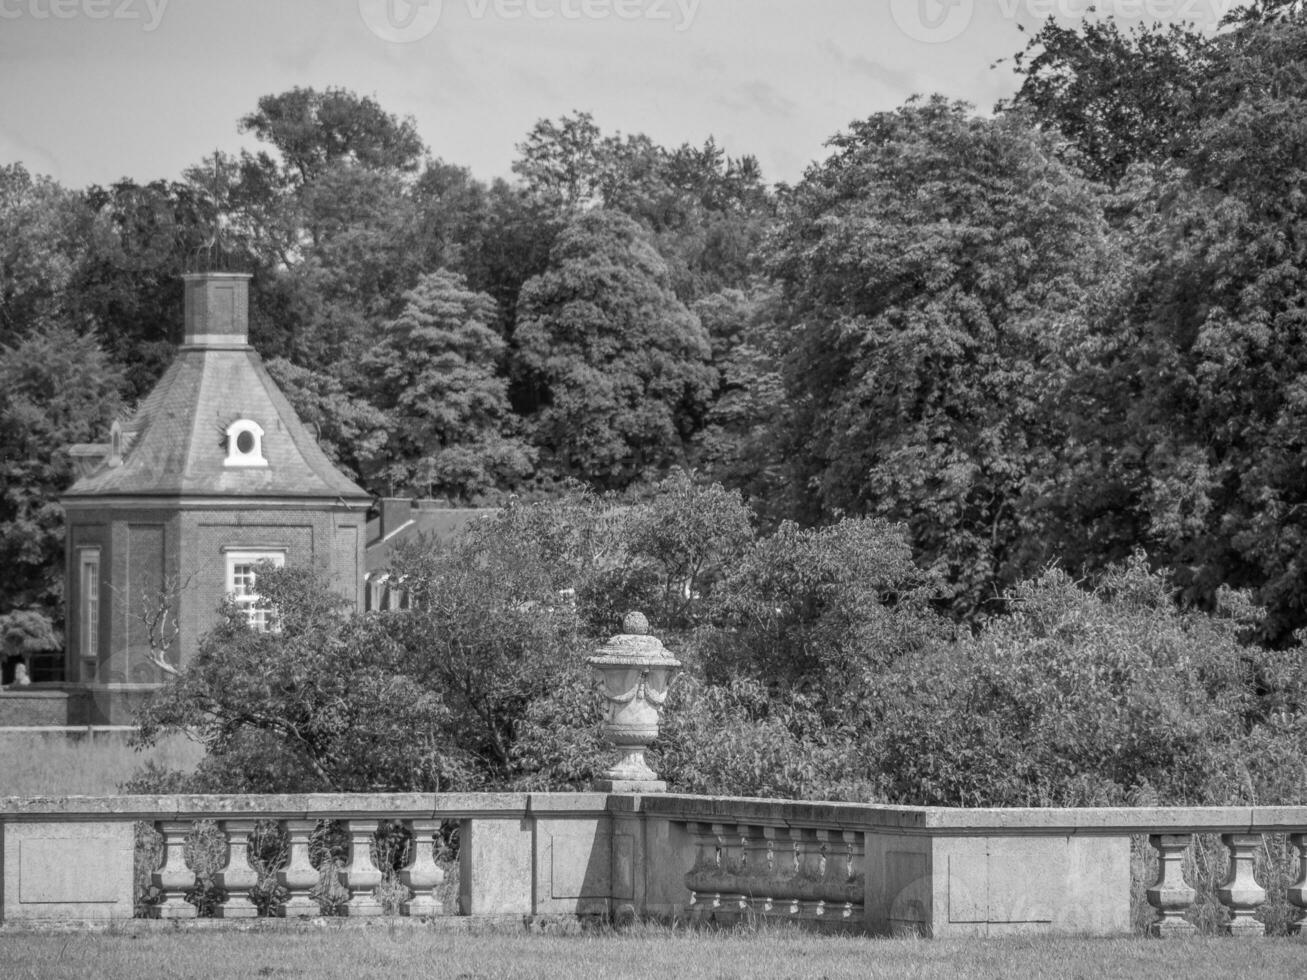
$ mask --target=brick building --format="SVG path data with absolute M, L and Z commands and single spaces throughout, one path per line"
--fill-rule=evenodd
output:
M 145 613 L 165 603 L 180 630 L 166 657 L 174 665 L 186 662 L 198 637 L 214 623 L 221 598 L 232 594 L 256 626 L 264 614 L 256 608 L 255 565 L 264 560 L 280 565 L 315 565 L 329 572 L 341 592 L 362 608 L 364 598 L 366 522 L 371 496 L 333 467 L 275 384 L 248 341 L 248 274 L 208 273 L 185 275 L 184 337 L 176 359 L 130 421 L 114 424 L 108 444 L 72 447 L 80 477 L 61 499 L 66 514 L 67 616 L 65 677 L 82 687 L 122 697 L 96 696 L 100 723 L 127 714 L 133 693 L 151 689 L 164 678 L 149 657 L 150 639 Z

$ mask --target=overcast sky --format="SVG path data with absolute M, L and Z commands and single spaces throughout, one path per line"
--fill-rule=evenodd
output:
M 796 181 L 806 164 L 823 156 L 823 142 L 853 120 L 897 106 L 914 93 L 941 92 L 988 110 L 1015 87 L 1010 65 L 990 66 L 1025 46 L 1018 25 L 1034 29 L 1050 11 L 1074 19 L 1090 0 L 442 0 L 84 0 L 0 0 L 0 163 L 19 161 L 74 188 L 119 179 L 172 179 L 216 148 L 255 147 L 254 137 L 237 133 L 237 121 L 261 96 L 299 86 L 339 86 L 373 96 L 389 112 L 412 116 L 432 153 L 487 178 L 509 174 L 515 146 L 537 119 L 588 109 L 605 131 L 644 132 L 663 144 L 700 143 L 711 134 L 731 155 L 755 154 L 769 181 Z M 1115 8 L 1126 22 L 1181 19 L 1211 26 L 1235 0 L 1099 0 L 1099 10 Z

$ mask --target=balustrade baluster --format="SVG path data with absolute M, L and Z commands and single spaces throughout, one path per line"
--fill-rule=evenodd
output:
M 766 914 L 775 912 L 778 883 L 778 831 L 776 827 L 764 826 L 760 828 L 761 847 L 759 873 L 761 881 L 765 883 L 763 900 L 761 904 L 761 911 Z
M 410 824 L 412 857 L 400 874 L 400 880 L 411 892 L 409 899 L 401 905 L 403 914 L 414 917 L 441 915 L 444 908 L 436 891 L 444 881 L 445 873 L 436 863 L 435 848 L 441 837 L 441 821 L 432 819 L 414 820 Z
M 687 825 L 687 831 L 694 840 L 696 857 L 695 868 L 701 871 L 709 871 L 715 869 L 717 862 L 717 844 L 709 825 L 690 821 Z
M 1294 882 L 1289 886 L 1287 896 L 1289 903 L 1301 912 L 1307 911 L 1307 833 L 1289 833 L 1288 843 L 1293 852 L 1296 862 L 1296 872 Z M 1290 924 L 1289 932 L 1294 935 L 1303 933 L 1304 917 L 1300 914 L 1295 922 Z
M 1265 934 L 1265 925 L 1253 916 L 1266 899 L 1266 891 L 1255 879 L 1254 873 L 1255 857 L 1262 844 L 1261 834 L 1224 834 L 1221 838 L 1230 855 L 1230 867 L 1225 882 L 1217 891 L 1218 898 L 1230 910 L 1231 920 L 1227 928 L 1230 934 L 1236 936 L 1260 936 Z
M 788 843 L 782 872 L 789 881 L 788 891 L 790 892 L 786 906 L 786 912 L 793 917 L 799 917 L 803 910 L 799 894 L 799 885 L 804 872 L 804 857 L 805 853 L 803 829 L 790 826 L 787 831 Z
M 350 820 L 346 821 L 351 840 L 350 860 L 345 872 L 346 885 L 351 896 L 345 907 L 345 914 L 351 917 L 374 917 L 383 914 L 383 907 L 373 892 L 383 879 L 384 875 L 376 865 L 372 853 L 376 840 L 379 822 L 372 820 Z
M 832 866 L 831 853 L 832 831 L 818 829 L 811 832 L 812 847 L 814 852 L 813 871 L 815 884 L 824 885 L 830 883 Z M 810 914 L 817 919 L 825 919 L 827 910 L 827 903 L 824 897 L 811 902 Z
M 717 846 L 717 868 L 724 873 L 737 873 L 739 865 L 741 849 L 739 838 L 733 825 L 714 823 L 711 829 Z
M 294 819 L 284 822 L 289 838 L 289 859 L 287 865 L 278 871 L 278 882 L 290 894 L 284 905 L 286 918 L 317 916 L 320 912 L 319 902 L 308 894 L 318 883 L 321 877 L 319 871 L 313 867 L 310 857 L 309 838 L 316 828 L 318 821 L 310 819 Z
M 741 824 L 738 830 L 743 841 L 742 870 L 747 890 L 745 908 L 764 914 L 772 910 L 769 856 L 769 843 L 765 827 Z
M 249 861 L 250 845 L 250 836 L 255 831 L 256 821 L 251 819 L 221 821 L 219 825 L 227 840 L 227 863 L 217 877 L 227 899 L 215 910 L 215 916 L 221 918 L 252 918 L 258 915 L 257 909 L 250 896 L 252 891 L 258 884 L 258 875 Z
M 729 838 L 731 843 L 729 864 L 732 872 L 740 886 L 733 899 L 734 911 L 741 917 L 747 917 L 752 905 L 752 887 L 750 883 L 750 851 L 752 844 L 752 829 L 746 824 L 736 824 Z
M 1193 838 L 1190 834 L 1152 835 L 1149 840 L 1159 853 L 1159 874 L 1157 882 L 1146 891 L 1148 902 L 1161 913 L 1161 917 L 1151 925 L 1151 934 L 1163 938 L 1192 935 L 1195 931 L 1194 925 L 1183 918 L 1183 914 L 1191 907 L 1196 897 L 1196 891 L 1183 880 L 1183 857 Z
M 853 886 L 859 881 L 865 853 L 864 835 L 855 831 L 842 831 L 843 850 L 838 863 L 840 870 L 840 885 Z M 851 900 L 845 902 L 841 910 L 841 918 L 847 921 L 855 919 L 862 910 L 862 904 Z
M 710 824 L 710 830 L 714 844 L 714 863 L 716 878 L 715 886 L 712 897 L 711 906 L 714 913 L 722 911 L 725 907 L 723 893 L 721 889 L 721 877 L 731 871 L 729 856 L 731 849 L 727 835 L 728 831 L 725 825 L 717 823 Z
M 198 917 L 198 908 L 185 900 L 185 895 L 194 888 L 196 881 L 195 872 L 186 864 L 184 851 L 187 837 L 193 830 L 192 821 L 162 821 L 155 825 L 162 835 L 165 858 L 163 865 L 152 874 L 152 883 L 159 889 L 163 899 L 154 909 L 155 917 L 162 919 L 189 919 Z
M 686 824 L 686 831 L 695 843 L 696 859 L 692 874 L 695 880 L 695 887 L 691 889 L 689 911 L 693 920 L 702 922 L 711 914 L 713 907 L 713 893 L 704 890 L 704 879 L 711 880 L 717 873 L 719 856 L 717 843 L 712 831 L 711 825 L 692 821 Z

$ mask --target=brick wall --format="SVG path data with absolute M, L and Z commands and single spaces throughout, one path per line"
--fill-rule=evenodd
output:
M 67 680 L 86 682 L 80 673 L 80 588 L 76 549 L 89 546 L 101 548 L 100 659 L 97 684 L 149 684 L 163 679 L 148 659 L 148 634 L 141 617 L 144 595 L 158 593 L 168 576 L 188 584 L 177 600 L 177 617 L 182 636 L 172 658 L 182 663 L 193 655 L 199 638 L 216 623 L 218 608 L 227 591 L 227 554 L 232 550 L 280 551 L 288 565 L 315 566 L 328 575 L 344 595 L 362 607 L 365 512 L 328 503 L 315 506 L 214 507 L 209 509 L 138 507 L 75 508 L 68 511 Z M 91 712 L 93 722 L 118 721 L 119 711 Z
M 142 616 L 145 604 L 155 605 L 165 582 L 167 561 L 165 552 L 166 530 L 163 523 L 135 523 L 126 525 L 126 584 L 115 597 L 122 608 L 124 643 L 110 652 L 112 663 L 103 679 L 112 682 L 129 682 L 146 683 L 160 680 L 159 671 L 149 663 L 150 642 L 147 628 Z
M 181 566 L 183 577 L 194 576 L 181 607 L 181 623 L 188 645 L 182 652 L 183 659 L 193 655 L 196 641 L 217 622 L 217 609 L 227 592 L 227 555 L 230 550 L 275 551 L 283 552 L 287 566 L 316 567 L 331 577 L 354 603 L 361 598 L 362 566 L 361 526 L 365 516 L 361 511 L 343 512 L 333 507 L 320 509 L 272 509 L 192 511 L 184 512 L 181 529 Z

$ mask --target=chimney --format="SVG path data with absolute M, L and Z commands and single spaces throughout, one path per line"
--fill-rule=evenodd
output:
M 217 348 L 248 347 L 248 286 L 252 275 L 244 273 L 225 273 L 210 272 L 184 274 L 185 293 L 183 346 Z

